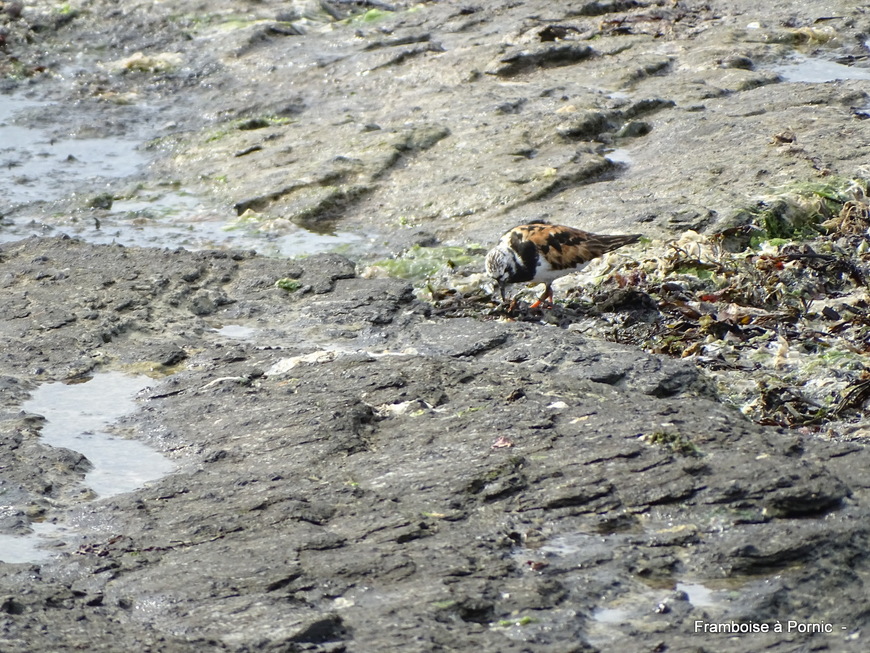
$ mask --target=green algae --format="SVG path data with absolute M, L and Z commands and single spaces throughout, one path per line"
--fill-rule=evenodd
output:
M 413 281 L 423 281 L 432 276 L 445 267 L 449 269 L 472 263 L 477 257 L 469 251 L 469 247 L 448 246 L 432 247 L 426 247 L 415 245 L 400 256 L 394 258 L 377 261 L 370 266 L 370 270 L 377 270 L 382 271 L 388 276 L 406 279 Z

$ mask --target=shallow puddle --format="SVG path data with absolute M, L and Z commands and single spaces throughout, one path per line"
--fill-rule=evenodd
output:
M 609 605 L 596 608 L 592 614 L 592 619 L 588 624 L 587 637 L 590 644 L 608 650 L 624 637 L 623 628 L 632 627 L 632 623 L 653 609 L 655 605 L 656 593 L 651 590 L 640 594 L 629 595 L 616 600 Z
M 367 241 L 363 236 L 347 232 L 319 234 L 289 224 L 280 234 L 258 230 L 255 225 L 237 225 L 234 213 L 229 208 L 210 204 L 190 193 L 176 190 L 141 193 L 135 197 L 114 202 L 109 215 L 102 215 L 99 230 L 92 225 L 80 235 L 92 242 L 116 242 L 127 246 L 160 247 L 183 247 L 191 250 L 214 249 L 252 249 L 263 255 L 289 257 L 306 255 L 352 247 L 364 247 Z
M 819 58 L 809 57 L 795 57 L 788 62 L 773 67 L 773 71 L 777 72 L 785 82 L 798 83 L 824 83 L 839 80 L 870 80 L 870 68 L 850 66 Z
M 147 377 L 126 375 L 120 372 L 102 372 L 83 384 L 50 383 L 40 386 L 22 407 L 27 412 L 42 415 L 47 419 L 41 430 L 42 441 L 50 446 L 67 448 L 83 454 L 94 467 L 86 474 L 85 483 L 100 497 L 107 497 L 134 490 L 171 472 L 174 464 L 157 451 L 137 440 L 124 438 L 112 433 L 110 427 L 111 423 L 136 409 L 134 397 L 139 391 L 157 382 Z
M 170 185 L 141 188 L 132 196 L 114 200 L 110 208 L 88 209 L 89 199 L 103 193 L 117 196 L 125 192 L 118 181 L 134 176 L 144 168 L 149 159 L 138 148 L 142 135 L 77 138 L 66 136 L 68 127 L 60 122 L 63 116 L 52 103 L 33 100 L 18 94 L 0 94 L 0 211 L 0 216 L 7 215 L 0 224 L 0 243 L 34 236 L 71 235 L 96 244 L 118 243 L 126 246 L 183 248 L 191 250 L 216 249 L 247 249 L 268 256 L 292 257 L 332 251 L 363 252 L 372 247 L 372 240 L 362 235 L 348 232 L 317 233 L 286 223 L 278 233 L 255 224 L 240 224 L 232 207 L 207 202 Z M 77 197 L 75 208 L 59 211 L 43 203 Z
M 294 233 L 278 237 L 272 242 L 266 242 L 266 253 L 273 251 L 279 255 L 289 257 L 331 251 L 364 250 L 369 248 L 368 240 L 361 235 L 348 232 L 336 232 L 328 234 L 323 234 L 304 230 L 300 228 Z
M 110 210 L 95 211 L 91 214 L 79 212 L 72 218 L 66 215 L 54 216 L 26 211 L 5 220 L 0 231 L 0 242 L 8 242 L 32 236 L 48 236 L 64 234 L 81 238 L 93 244 L 117 244 L 140 247 L 181 248 L 193 251 L 212 249 L 254 250 L 263 256 L 284 257 L 305 256 L 325 252 L 366 253 L 373 248 L 372 240 L 352 232 L 316 233 L 289 224 L 281 234 L 231 226 L 235 217 L 229 209 L 210 205 L 193 195 L 171 190 L 162 195 L 114 201 Z
M 31 523 L 32 534 L 16 535 L 0 534 L 0 562 L 13 563 L 33 563 L 50 559 L 55 554 L 49 549 L 43 547 L 50 542 L 46 537 L 55 533 L 58 529 L 55 525 L 47 523 Z
M 604 158 L 616 164 L 627 166 L 631 165 L 633 161 L 629 150 L 622 148 L 616 148 L 604 153 Z
M 717 605 L 719 602 L 714 595 L 715 590 L 699 583 L 677 582 L 675 590 L 685 592 L 688 597 L 689 602 L 696 608 L 705 607 L 711 607 Z
M 628 609 L 620 608 L 598 608 L 592 615 L 594 620 L 600 623 L 619 624 L 626 622 L 631 613 Z
M 625 639 L 629 630 L 640 627 L 650 619 L 654 619 L 661 606 L 669 606 L 687 601 L 693 609 L 706 610 L 721 614 L 729 607 L 728 592 L 745 584 L 746 580 L 722 580 L 705 584 L 696 580 L 664 578 L 646 585 L 646 581 L 610 600 L 600 603 L 592 612 L 587 631 L 588 642 L 604 650 L 609 650 Z M 555 536 L 533 553 L 522 549 L 517 555 L 518 560 L 535 557 L 543 557 L 562 568 L 584 568 L 593 569 L 596 561 L 609 559 L 616 540 L 598 534 L 571 533 Z M 685 598 L 680 598 L 675 592 L 685 592 Z
M 580 558 L 587 559 L 594 556 L 607 554 L 612 545 L 604 536 L 598 534 L 578 533 L 557 535 L 540 547 L 539 551 L 543 554 L 549 556 L 557 556 L 563 558 Z
M 252 336 L 258 332 L 258 329 L 252 327 L 240 325 L 226 325 L 214 330 L 218 335 L 227 338 L 239 340 L 249 340 Z
M 158 452 L 140 441 L 122 437 L 112 432 L 112 423 L 136 409 L 135 395 L 140 391 L 155 384 L 153 379 L 140 375 L 133 376 L 119 372 L 102 372 L 85 382 L 76 384 L 50 383 L 40 386 L 22 406 L 24 411 L 46 417 L 39 436 L 46 445 L 78 451 L 93 464 L 84 481 L 98 497 L 107 497 L 132 491 L 173 471 L 174 464 Z M 23 535 L 0 534 L 0 561 L 11 563 L 34 563 L 50 559 L 54 554 L 47 546 L 53 534 L 65 530 L 61 524 L 31 523 L 32 534 Z
M 46 129 L 27 126 L 25 118 L 36 117 L 49 107 L 50 103 L 34 101 L 20 97 L 0 94 L 0 166 L 3 170 L 0 180 L 0 195 L 7 206 L 31 202 L 58 199 L 82 188 L 85 183 L 103 179 L 117 179 L 135 174 L 148 160 L 137 150 L 137 141 L 114 137 L 88 138 L 59 138 Z

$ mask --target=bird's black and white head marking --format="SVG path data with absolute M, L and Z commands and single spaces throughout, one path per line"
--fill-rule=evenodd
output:
M 518 268 L 520 263 L 516 254 L 511 248 L 504 245 L 504 243 L 501 243 L 488 252 L 485 261 L 485 270 L 487 275 L 496 281 L 503 301 L 505 297 L 505 289 L 507 284 L 512 282 L 517 273 Z

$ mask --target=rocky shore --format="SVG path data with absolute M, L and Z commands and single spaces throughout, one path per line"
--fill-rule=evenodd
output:
M 869 459 L 860 431 L 849 437 L 757 424 L 723 401 L 709 373 L 692 362 L 593 337 L 573 320 L 507 319 L 483 299 L 468 300 L 463 311 L 443 311 L 407 279 L 360 274 L 372 257 L 423 247 L 491 244 L 505 228 L 533 216 L 601 231 L 642 231 L 655 238 L 675 238 L 686 229 L 723 231 L 787 183 L 867 176 L 864 81 L 868 16 L 848 1 L 808 8 L 804 2 L 614 2 L 514 4 L 318 2 L 115 3 L 97 0 L 66 5 L 1 3 L 4 90 L 54 104 L 21 119 L 30 126 L 68 116 L 67 130 L 81 138 L 97 129 L 140 137 L 151 162 L 137 177 L 95 182 L 42 202 L 9 203 L 0 222 L 0 477 L 2 546 L 44 528 L 37 558 L 0 562 L 0 650 L 5 651 L 606 651 L 866 651 Z M 171 461 L 175 471 L 113 496 L 96 496 L 87 481 L 97 464 L 74 450 L 45 443 L 46 418 L 23 408 L 48 383 L 85 384 L 111 371 L 150 378 L 132 411 L 107 426 L 111 437 L 145 443 Z M 358 233 L 366 246 L 290 259 L 242 249 L 201 250 L 124 246 L 91 236 L 126 229 L 135 219 L 111 206 L 148 193 L 181 190 L 207 198 L 213 215 L 267 242 L 309 231 Z M 828 83 L 789 83 L 784 67 L 815 58 L 848 68 L 852 78 Z M 617 316 L 632 309 L 616 302 L 601 309 Z M 139 215 L 134 226 L 146 229 L 156 218 Z

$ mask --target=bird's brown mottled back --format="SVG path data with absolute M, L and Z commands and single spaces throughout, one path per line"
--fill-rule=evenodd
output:
M 566 226 L 541 223 L 531 223 L 517 227 L 512 231 L 521 233 L 524 239 L 534 244 L 547 259 L 553 269 L 559 270 L 576 267 L 612 250 L 637 241 L 640 235 L 606 235 L 594 234 Z

